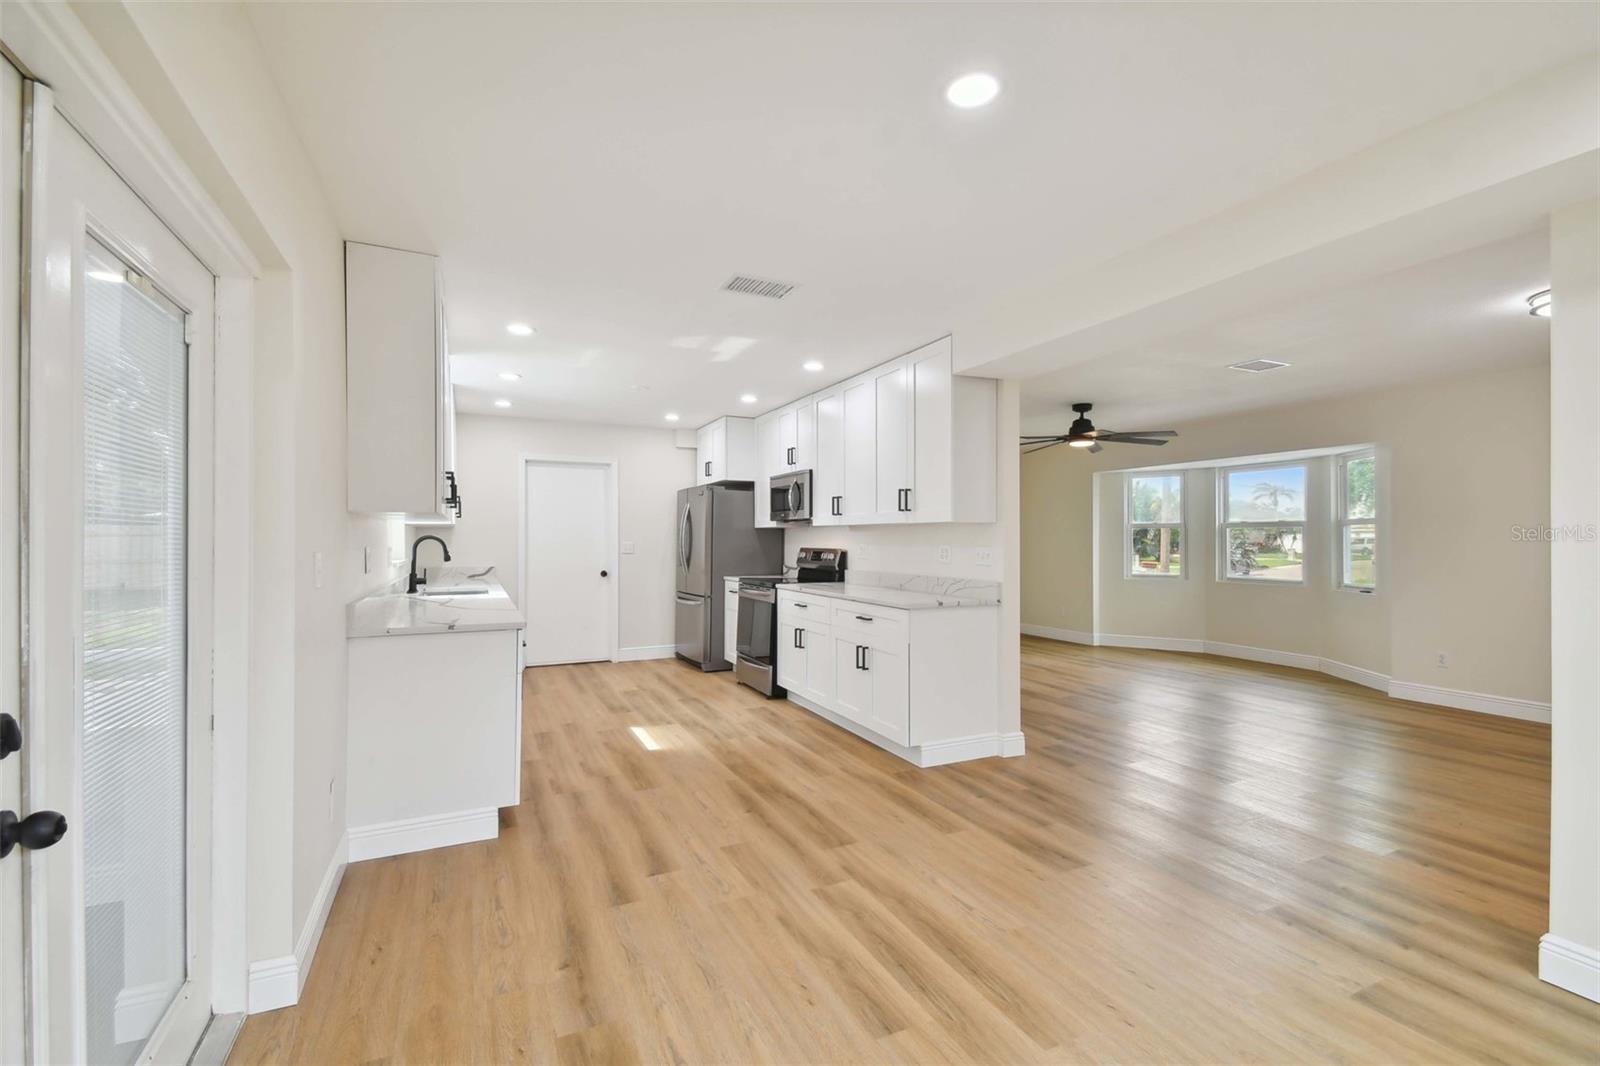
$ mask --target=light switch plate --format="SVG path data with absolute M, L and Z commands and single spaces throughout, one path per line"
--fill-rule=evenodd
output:
M 622 541 L 620 547 L 621 554 L 625 554 L 630 555 L 635 553 L 635 542 L 631 541 Z

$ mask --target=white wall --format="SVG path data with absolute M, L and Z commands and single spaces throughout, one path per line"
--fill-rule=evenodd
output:
M 1593 200 L 1555 213 L 1551 225 L 1552 305 L 1551 335 L 1550 526 L 1561 533 L 1552 541 L 1552 808 L 1549 933 L 1540 950 L 1540 977 L 1600 1000 L 1600 653 L 1600 427 L 1600 201 Z
M 363 573 L 359 564 L 364 546 L 383 559 L 399 525 L 347 515 L 344 505 L 344 358 L 342 240 L 315 173 L 292 128 L 241 5 L 130 4 L 76 5 L 76 10 L 183 158 L 264 264 L 255 292 L 254 510 L 248 848 L 249 879 L 248 952 L 253 961 L 290 955 L 311 920 L 314 897 L 344 834 L 345 716 L 344 603 L 389 576 Z M 315 579 L 313 559 L 322 556 L 322 580 Z
M 1159 451 L 1162 462 L 1181 462 L 1375 442 L 1386 475 L 1388 540 L 1380 566 L 1388 615 L 1388 672 L 1395 681 L 1541 703 L 1550 700 L 1550 553 L 1546 543 L 1514 536 L 1514 527 L 1533 528 L 1550 523 L 1549 366 L 1537 364 L 1177 425 L 1181 435 Z M 1096 456 L 1060 446 L 1023 458 L 1023 622 L 1082 633 L 1093 631 L 1093 473 L 1131 466 L 1130 448 L 1110 446 Z M 1276 612 L 1289 590 L 1229 587 L 1207 604 L 1207 626 L 1214 616 L 1234 619 L 1239 643 L 1266 641 L 1282 628 Z M 1380 661 L 1374 634 L 1346 625 L 1338 631 L 1348 637 L 1329 658 Z M 1484 437 L 1487 417 L 1517 431 Z M 1365 611 L 1363 604 L 1337 600 L 1343 610 Z M 1435 665 L 1438 651 L 1450 657 L 1447 670 Z M 1529 328 L 1546 328 L 1530 317 Z
M 678 447 L 673 430 L 546 421 L 464 414 L 457 420 L 457 469 L 463 497 L 463 516 L 453 528 L 410 527 L 406 544 L 425 531 L 444 536 L 455 559 L 465 563 L 495 565 L 509 593 L 520 603 L 523 591 L 516 587 L 520 522 L 519 503 L 523 456 L 611 460 L 617 463 L 620 541 L 633 541 L 635 553 L 618 557 L 619 647 L 625 655 L 629 649 L 672 647 L 674 643 L 674 516 L 677 491 L 694 483 L 694 451 Z

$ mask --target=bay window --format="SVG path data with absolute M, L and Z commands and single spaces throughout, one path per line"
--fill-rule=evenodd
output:
M 1376 457 L 1371 450 L 1340 455 L 1337 465 L 1337 489 L 1336 512 L 1339 552 L 1337 571 L 1340 587 L 1366 592 L 1375 590 L 1377 582 L 1377 524 Z
M 1181 576 L 1183 551 L 1183 475 L 1178 473 L 1128 477 L 1127 485 L 1125 542 L 1128 548 L 1128 575 L 1133 576 Z
M 1302 463 L 1222 469 L 1220 473 L 1220 570 L 1225 580 L 1301 583 L 1304 578 L 1307 467 Z

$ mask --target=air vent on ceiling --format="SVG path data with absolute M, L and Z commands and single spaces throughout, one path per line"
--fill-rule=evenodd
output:
M 792 291 L 795 286 L 787 283 L 745 276 L 734 276 L 723 287 L 725 291 L 737 292 L 776 299 L 782 299 Z
M 1227 368 L 1252 373 L 1260 373 L 1289 366 L 1289 363 L 1267 359 L 1253 359 L 1233 364 Z

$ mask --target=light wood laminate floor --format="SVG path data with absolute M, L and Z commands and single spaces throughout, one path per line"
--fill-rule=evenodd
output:
M 1027 641 L 1024 648 L 1026 756 L 920 771 L 794 707 L 672 661 L 547 668 L 526 673 L 524 803 L 505 812 L 499 840 L 350 866 L 298 1007 L 249 1018 L 233 1063 L 602 1062 L 1595 1062 L 1600 1055 L 1600 1007 L 1536 980 L 1536 945 L 1546 921 L 1549 727 L 1402 702 L 1321 675 L 1209 657 Z

